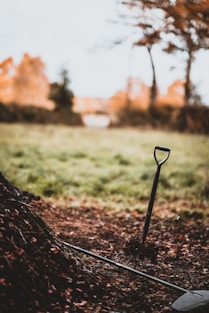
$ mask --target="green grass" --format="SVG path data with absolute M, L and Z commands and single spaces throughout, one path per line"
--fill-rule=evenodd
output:
M 101 129 L 74 128 L 63 126 L 56 126 L 9 124 L 0 124 L 0 171 L 13 183 L 20 188 L 41 196 L 45 198 L 50 198 L 56 201 L 61 200 L 68 201 L 73 198 L 78 199 L 92 199 L 103 202 L 108 206 L 125 209 L 130 208 L 144 209 L 147 205 L 156 168 L 156 164 L 153 155 L 154 145 L 160 145 L 171 148 L 171 154 L 167 162 L 162 166 L 159 181 L 156 198 L 159 204 L 170 204 L 179 201 L 187 201 L 198 202 L 207 207 L 209 198 L 209 138 L 205 136 L 146 130 L 128 129 Z M 158 154 L 159 159 L 165 155 Z

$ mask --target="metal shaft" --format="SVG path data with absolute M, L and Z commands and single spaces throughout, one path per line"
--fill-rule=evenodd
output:
M 143 232 L 143 236 L 142 243 L 144 243 L 145 242 L 149 227 L 152 213 L 154 201 L 158 183 L 160 173 L 161 165 L 158 165 L 157 168 L 154 179 L 152 188 L 149 202 L 148 206 L 147 213 L 144 226 Z
M 142 243 L 144 243 L 145 242 L 149 227 L 154 203 L 156 191 L 157 189 L 160 172 L 161 167 L 163 163 L 165 163 L 168 158 L 170 153 L 170 149 L 165 147 L 157 146 L 156 146 L 154 150 L 154 156 L 157 166 L 151 192 L 150 198 L 148 206 L 147 213 L 144 226 L 143 233 Z M 166 152 L 167 152 L 167 156 L 161 161 L 158 161 L 156 154 L 157 149 L 158 150 Z
M 141 271 L 139 271 L 130 267 L 114 261 L 113 260 L 106 257 L 101 256 L 85 249 L 79 247 L 66 242 L 61 242 L 65 245 L 73 249 L 78 251 L 95 258 L 100 260 L 106 263 L 108 263 L 124 270 L 126 270 L 134 274 L 136 274 L 140 276 L 145 278 L 163 285 L 170 288 L 183 292 L 188 292 L 188 290 L 160 279 L 147 274 Z

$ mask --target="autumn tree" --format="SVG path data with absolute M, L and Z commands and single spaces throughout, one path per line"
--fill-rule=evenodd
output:
M 143 23 L 145 24 L 141 23 L 138 25 L 141 26 L 143 30 L 144 36 L 138 41 L 134 43 L 135 44 L 133 45 L 146 47 L 148 54 L 149 54 L 150 62 L 152 70 L 152 82 L 150 90 L 150 105 L 149 103 L 150 108 L 151 108 L 155 107 L 156 103 L 157 95 L 157 82 L 156 75 L 155 64 L 152 51 L 153 51 L 153 47 L 160 39 L 160 34 L 159 30 L 155 29 L 151 24 Z
M 49 85 L 47 77 L 45 73 L 45 65 L 42 61 L 40 57 L 32 57 L 28 54 L 24 54 L 23 58 L 20 63 L 16 68 L 16 72 L 14 76 L 13 83 L 13 97 L 16 103 L 21 104 L 26 104 L 31 105 L 40 103 L 47 102 L 47 99 L 49 91 Z
M 145 7 L 154 10 L 159 6 L 164 13 L 166 22 L 166 26 L 163 31 L 168 35 L 164 38 L 164 42 L 167 42 L 167 47 L 163 50 L 169 53 L 173 53 L 176 51 L 181 51 L 187 54 L 185 75 L 184 94 L 184 99 L 185 105 L 191 104 L 192 100 L 196 96 L 194 92 L 195 88 L 191 80 L 191 73 L 192 65 L 195 59 L 195 53 L 202 49 L 209 49 L 209 43 L 208 35 L 209 31 L 209 0 L 188 0 L 190 1 L 180 0 L 142 0 Z M 136 0 L 137 4 L 140 0 Z
M 166 17 L 163 10 L 160 8 L 148 6 L 145 0 L 141 1 L 132 0 L 128 1 L 122 1 L 122 3 L 135 11 L 135 15 L 134 18 L 138 21 L 133 25 L 139 29 L 139 38 L 134 41 L 133 45 L 146 48 L 149 56 L 152 72 L 152 82 L 150 90 L 150 95 L 149 108 L 151 109 L 156 106 L 157 94 L 157 82 L 155 65 L 155 61 L 153 55 L 153 49 L 155 45 L 159 44 L 162 40 L 161 34 L 165 31 L 168 21 L 166 21 Z
M 156 97 L 156 81 L 155 68 L 152 53 L 153 46 L 161 41 L 168 46 L 163 50 L 169 53 L 173 53 L 176 51 L 181 51 L 187 54 L 186 65 L 184 90 L 184 99 L 185 105 L 190 104 L 196 95 L 194 94 L 195 88 L 191 81 L 191 73 L 192 65 L 195 59 L 195 53 L 201 49 L 209 49 L 209 43 L 208 35 L 209 31 L 209 0 L 191 0 L 187 1 L 183 0 L 130 0 L 122 3 L 130 7 L 138 7 L 141 12 L 138 17 L 138 23 L 136 24 L 143 32 L 144 36 L 139 39 L 135 44 L 139 46 L 145 46 L 149 54 L 153 72 L 153 78 L 150 97 L 150 107 L 154 106 Z M 161 25 L 160 20 L 155 18 L 157 11 L 161 16 Z M 151 19 L 147 19 L 147 13 L 150 13 Z
M 191 104 L 192 100 L 195 96 L 194 91 L 195 89 L 191 81 L 191 73 L 192 65 L 195 59 L 195 53 L 201 49 L 209 49 L 209 41 L 208 37 L 209 29 L 209 1 L 203 0 L 190 1 L 176 0 L 165 8 L 167 14 L 172 20 L 172 29 L 170 26 L 169 32 L 174 34 L 178 39 L 175 41 L 169 41 L 166 51 L 170 53 L 171 52 L 178 50 L 186 52 L 187 56 L 186 62 L 185 85 L 185 92 L 184 97 L 185 105 Z

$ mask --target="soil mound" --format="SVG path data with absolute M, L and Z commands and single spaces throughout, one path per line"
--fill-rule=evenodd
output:
M 86 298 L 90 299 L 95 294 L 102 294 L 102 287 L 97 286 L 97 281 L 92 282 L 92 278 L 79 267 L 80 260 L 66 251 L 51 229 L 46 224 L 37 214 L 30 209 L 30 201 L 39 199 L 28 193 L 23 192 L 9 183 L 1 173 L 0 176 L 0 286 L 1 294 L 0 313 L 15 312 L 15 313 L 34 312 L 79 312 L 83 305 L 87 303 Z M 88 288 L 88 293 L 83 291 Z

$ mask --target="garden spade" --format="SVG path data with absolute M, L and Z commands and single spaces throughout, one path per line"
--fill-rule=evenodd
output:
M 159 146 L 155 146 L 154 151 L 154 156 L 157 166 L 153 183 L 151 193 L 147 211 L 144 227 L 143 232 L 143 237 L 142 242 L 144 245 L 148 231 L 152 213 L 153 206 L 159 178 L 161 167 L 167 160 L 170 154 L 170 149 L 165 147 Z M 157 151 L 161 151 L 165 152 L 165 158 L 161 160 L 158 159 L 157 155 Z

